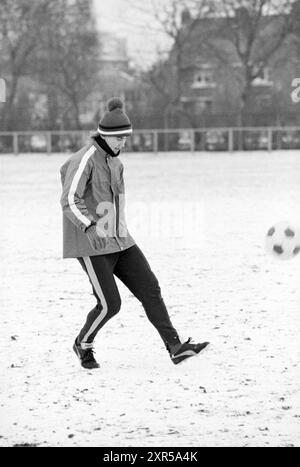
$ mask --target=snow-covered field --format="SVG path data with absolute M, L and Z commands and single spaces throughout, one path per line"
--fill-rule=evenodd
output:
M 1 377 L 0 446 L 28 444 L 42 446 L 190 446 L 300 446 L 299 342 L 300 326 L 300 257 L 282 263 L 264 252 L 264 234 L 274 222 L 287 219 L 300 224 L 300 152 L 286 152 L 224 153 L 124 154 L 128 225 L 159 279 L 163 296 L 174 324 L 182 337 L 211 341 L 211 346 L 207 352 L 178 366 L 172 364 L 156 331 L 148 321 L 140 304 L 119 281 L 123 303 L 121 311 L 98 333 L 95 350 L 102 369 L 94 371 L 82 370 L 72 350 L 73 341 L 94 301 L 89 282 L 77 260 L 61 260 L 61 225 L 59 168 L 68 155 L 0 156 L 1 183 L 0 187 L 1 205 L 0 257 L 1 279 Z M 188 224 L 189 228 L 167 231 L 163 220 L 171 211 L 176 218 L 175 225 Z M 163 205 L 162 214 L 157 220 L 154 213 Z

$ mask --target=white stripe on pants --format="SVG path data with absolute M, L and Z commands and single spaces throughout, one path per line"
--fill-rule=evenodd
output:
M 81 341 L 82 343 L 87 342 L 88 337 L 90 336 L 106 316 L 108 310 L 107 303 L 99 282 L 95 273 L 90 257 L 83 257 L 83 260 L 87 269 L 88 274 L 92 284 L 96 292 L 96 293 L 100 300 L 103 307 L 99 315 L 93 323 Z

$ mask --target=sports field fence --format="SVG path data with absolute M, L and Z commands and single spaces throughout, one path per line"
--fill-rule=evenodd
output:
M 133 134 L 126 143 L 126 152 L 151 152 L 156 153 L 170 151 L 230 151 L 265 150 L 269 151 L 287 149 L 300 149 L 300 127 L 257 127 L 231 128 L 165 129 L 134 130 Z M 84 145 L 87 139 L 92 133 L 86 130 L 76 131 L 28 131 L 0 132 L 0 154 L 43 153 L 47 154 L 73 152 L 77 150 Z

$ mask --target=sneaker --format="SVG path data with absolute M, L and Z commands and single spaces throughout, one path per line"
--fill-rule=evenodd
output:
M 75 353 L 79 359 L 81 363 L 81 366 L 87 369 L 91 369 L 98 368 L 101 367 L 95 359 L 93 354 L 94 352 L 92 343 L 88 343 L 84 344 L 85 348 L 82 348 L 80 344 L 77 339 L 76 339 L 73 346 L 73 349 Z
M 186 359 L 194 356 L 198 354 L 206 348 L 209 344 L 209 342 L 200 343 L 194 344 L 196 343 L 193 343 L 191 338 L 190 338 L 185 342 L 181 344 L 181 345 L 176 351 L 170 352 L 170 355 L 171 359 L 175 365 L 180 363 L 184 361 Z

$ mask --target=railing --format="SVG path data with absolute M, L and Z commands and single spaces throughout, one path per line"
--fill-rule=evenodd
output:
M 127 152 L 152 152 L 156 153 L 166 151 L 224 151 L 259 150 L 300 149 L 300 127 L 261 127 L 227 128 L 186 129 L 168 129 L 134 130 L 133 135 L 127 140 L 126 147 Z M 91 132 L 85 131 L 25 131 L 23 132 L 0 132 L 0 153 L 11 153 L 16 154 L 33 152 L 47 153 L 74 152 L 84 145 Z

